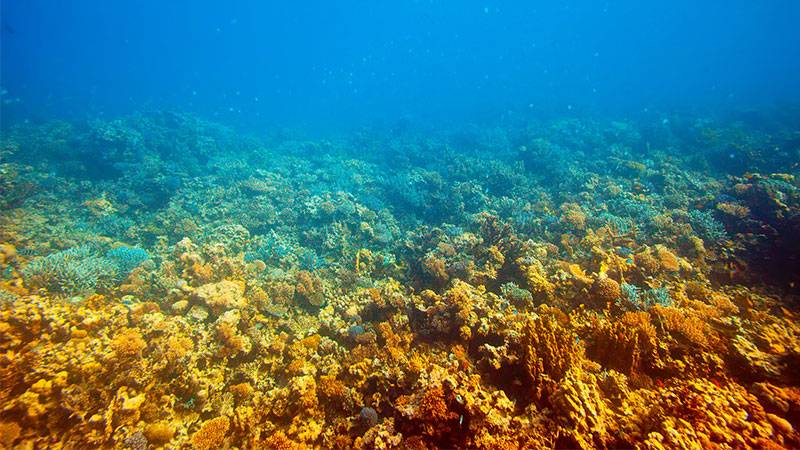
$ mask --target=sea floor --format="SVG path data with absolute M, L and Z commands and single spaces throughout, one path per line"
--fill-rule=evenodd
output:
M 630 120 L 565 118 L 422 132 L 406 126 L 365 129 L 335 138 L 311 138 L 286 130 L 254 138 L 189 115 L 164 112 L 144 113 L 118 119 L 26 124 L 3 130 L 0 154 L 0 448 L 198 448 L 380 448 L 426 449 L 443 448 L 800 448 L 800 400 L 800 263 L 800 132 L 796 111 L 719 117 L 675 116 Z

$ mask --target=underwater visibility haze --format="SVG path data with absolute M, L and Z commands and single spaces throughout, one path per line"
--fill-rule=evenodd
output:
M 258 449 L 800 448 L 800 3 L 791 1 L 617 2 L 452 1 L 210 2 L 0 0 L 0 448 Z

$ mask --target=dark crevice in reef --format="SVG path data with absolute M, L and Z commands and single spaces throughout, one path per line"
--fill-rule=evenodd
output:
M 770 285 L 787 294 L 800 294 L 800 214 L 786 206 L 798 200 L 796 191 L 785 191 L 789 184 L 785 174 L 771 176 L 754 175 L 734 179 L 729 188 L 730 195 L 740 200 L 749 210 L 749 215 L 738 220 L 734 217 L 728 217 L 725 226 L 734 233 L 741 233 L 745 235 L 743 248 L 734 253 L 745 265 L 738 267 L 746 278 L 751 278 L 752 283 Z

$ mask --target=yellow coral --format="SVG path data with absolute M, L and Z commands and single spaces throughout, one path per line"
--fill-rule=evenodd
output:
M 750 215 L 750 209 L 746 206 L 737 203 L 727 202 L 721 202 L 716 205 L 716 209 L 726 214 L 739 219 L 743 219 Z
M 607 421 L 610 414 L 609 407 L 601 397 L 596 385 L 595 376 L 574 368 L 567 372 L 550 399 L 555 411 L 569 425 L 563 429 L 564 436 L 569 436 L 576 447 L 586 449 L 601 448 L 606 446 L 603 440 L 610 438 L 606 432 Z
M 8 264 L 17 259 L 17 252 L 15 247 L 10 244 L 4 243 L 0 245 L 0 265 Z
M 144 433 L 149 442 L 156 444 L 162 444 L 170 442 L 173 438 L 175 434 L 175 429 L 171 424 L 162 422 L 150 424 L 145 428 Z
M 215 314 L 219 314 L 225 311 L 232 309 L 241 308 L 245 306 L 246 302 L 244 295 L 244 283 L 226 280 L 216 283 L 212 283 L 201 286 L 195 290 L 194 294 L 198 298 L 214 311 Z
M 543 267 L 538 261 L 535 261 L 525 267 L 525 278 L 529 289 L 535 294 L 541 294 L 548 298 L 552 296 L 555 290 L 555 285 L 548 280 Z
M 555 318 L 547 316 L 527 320 L 521 331 L 522 359 L 528 379 L 528 385 L 532 398 L 538 398 L 554 388 L 553 382 L 561 379 L 572 366 L 579 363 L 583 357 L 583 349 L 579 342 L 571 332 L 558 324 Z

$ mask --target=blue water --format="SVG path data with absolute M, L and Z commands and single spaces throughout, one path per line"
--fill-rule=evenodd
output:
M 308 2 L 104 1 L 2 0 L 2 116 L 4 125 L 20 120 L 96 116 L 117 116 L 144 109 L 170 109 L 193 113 L 228 124 L 257 129 L 279 125 L 318 130 L 404 121 L 434 124 L 533 114 L 579 113 L 629 115 L 647 111 L 712 111 L 753 108 L 796 102 L 800 97 L 800 3 L 792 1 L 681 1 L 659 2 L 621 1 L 534 2 L 530 1 L 312 1 Z

